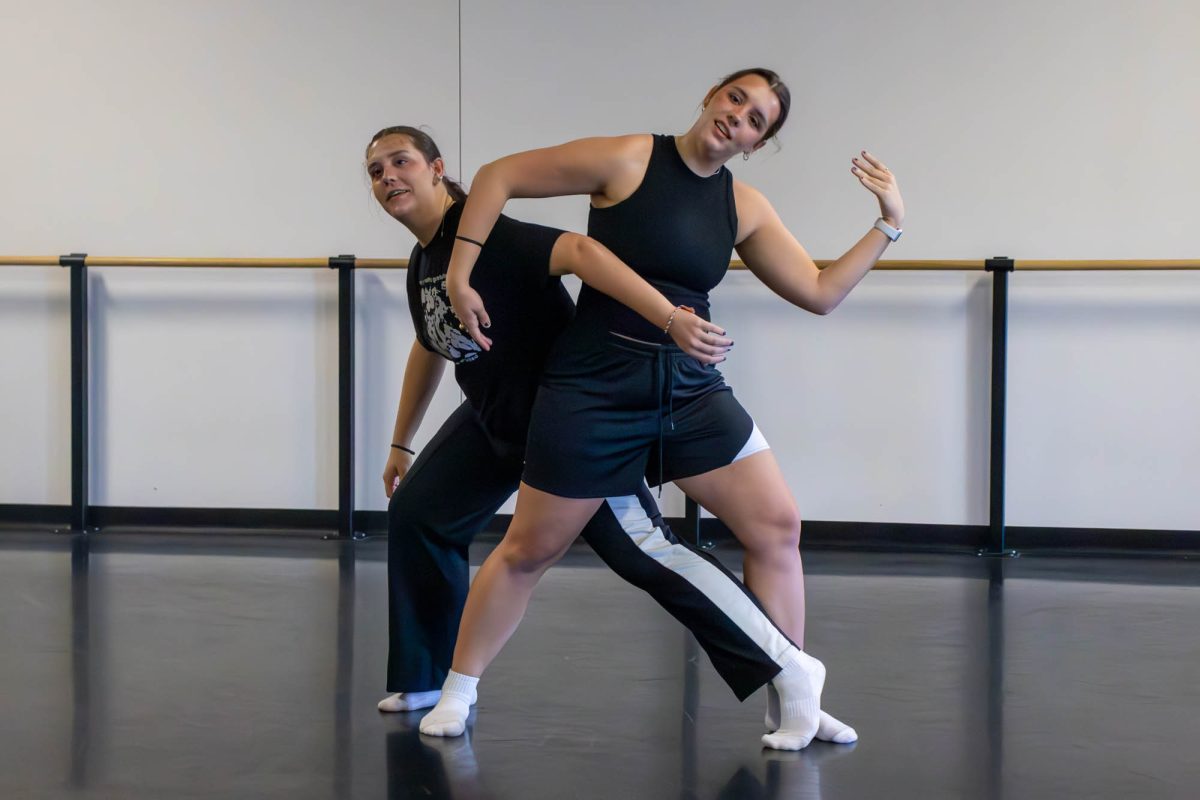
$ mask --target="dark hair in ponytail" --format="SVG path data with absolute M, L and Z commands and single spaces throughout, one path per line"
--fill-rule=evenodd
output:
M 416 149 L 420 152 L 427 162 L 431 163 L 442 156 L 437 145 L 429 135 L 417 128 L 410 126 L 400 125 L 387 127 L 376 133 L 372 138 L 367 148 L 367 154 L 375 143 L 386 136 L 395 135 L 402 135 L 408 137 Z M 461 184 L 444 175 L 442 179 L 446 185 L 447 191 L 454 200 L 461 202 L 465 200 L 467 194 Z

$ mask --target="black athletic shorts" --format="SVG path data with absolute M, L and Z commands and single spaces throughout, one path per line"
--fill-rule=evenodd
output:
M 741 406 L 715 366 L 704 365 L 675 346 L 647 343 L 608 333 L 601 339 L 560 341 L 542 379 L 532 413 L 523 481 L 535 488 L 561 497 L 590 498 L 630 494 L 644 479 L 652 485 L 709 472 L 767 447 L 749 414 Z

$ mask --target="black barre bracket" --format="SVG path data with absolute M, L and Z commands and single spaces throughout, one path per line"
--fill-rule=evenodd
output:
M 71 492 L 70 531 L 87 532 L 89 528 L 89 445 L 88 306 L 87 253 L 72 253 L 59 257 L 59 265 L 70 270 L 70 297 L 71 405 Z
M 354 521 L 355 487 L 354 477 L 355 455 L 354 383 L 355 377 L 355 301 L 354 270 L 356 266 L 356 255 L 342 254 L 328 258 L 329 269 L 338 270 L 338 317 L 339 339 L 338 357 L 339 391 L 338 521 L 336 538 L 343 539 L 364 538 L 355 530 Z
M 982 556 L 1017 557 L 1019 553 L 1006 547 L 1005 503 L 1007 364 L 1008 276 L 1015 268 L 1015 260 L 1006 256 L 986 258 L 984 268 L 993 275 L 991 349 L 991 371 L 989 481 L 989 546 L 977 553 Z

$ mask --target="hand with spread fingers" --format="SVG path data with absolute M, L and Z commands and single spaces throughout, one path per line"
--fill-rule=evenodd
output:
M 704 364 L 717 364 L 726 360 L 728 350 L 733 346 L 733 340 L 727 338 L 726 331 L 718 325 L 688 310 L 684 307 L 673 317 L 668 333 L 672 340 L 686 353 Z
M 885 164 L 873 155 L 864 150 L 859 156 L 852 159 L 851 171 L 859 180 L 862 185 L 878 197 L 880 208 L 880 215 L 886 223 L 896 228 L 902 228 L 905 212 L 904 203 L 895 177 Z
M 464 331 L 485 351 L 489 351 L 493 341 L 481 332 L 490 326 L 490 319 L 481 297 L 467 282 L 454 281 L 447 277 L 447 293 L 453 310 L 459 321 L 459 328 Z

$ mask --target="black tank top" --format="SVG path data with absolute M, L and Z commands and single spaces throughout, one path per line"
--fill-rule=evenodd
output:
M 631 196 L 611 207 L 590 209 L 588 232 L 666 296 L 675 305 L 691 305 L 700 316 L 709 319 L 708 292 L 720 282 L 728 269 L 737 230 L 732 174 L 723 165 L 713 176 L 701 177 L 692 172 L 680 156 L 673 136 L 654 134 L 652 152 L 643 181 Z M 586 326 L 594 332 L 611 331 L 648 342 L 669 342 L 660 325 L 651 324 L 623 304 L 585 285 L 579 296 L 575 326 Z

